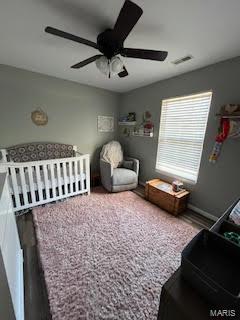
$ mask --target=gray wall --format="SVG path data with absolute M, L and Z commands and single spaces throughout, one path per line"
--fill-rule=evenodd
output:
M 97 115 L 115 116 L 116 121 L 118 116 L 118 94 L 68 81 L 61 80 L 56 78 L 11 67 L 0 65 L 0 148 L 9 146 L 20 143 L 38 141 L 63 142 L 77 145 L 80 152 L 91 154 L 93 166 L 97 165 L 98 150 L 104 143 L 116 137 L 117 130 L 115 125 L 115 133 L 99 133 L 97 130 Z M 31 112 L 39 107 L 48 113 L 49 122 L 46 126 L 40 127 L 33 124 L 31 120 Z
M 240 103 L 239 79 L 240 75 L 240 57 L 163 81 L 120 95 L 107 91 L 11 67 L 0 65 L 0 148 L 24 142 L 41 141 L 52 141 L 76 144 L 80 152 L 91 154 L 93 169 L 97 166 L 99 149 L 105 142 L 118 137 L 117 129 L 114 133 L 97 133 L 97 115 L 114 115 L 117 120 L 118 113 L 123 114 L 133 111 L 137 113 L 138 121 L 141 121 L 142 113 L 147 110 L 151 111 L 155 126 L 155 138 L 148 138 L 134 137 L 126 138 L 119 134 L 119 138 L 123 144 L 127 153 L 140 159 L 141 163 L 140 180 L 145 181 L 155 177 L 161 177 L 172 181 L 167 177 L 163 177 L 155 172 L 155 163 L 157 148 L 160 113 L 162 99 L 182 95 L 213 89 L 213 96 L 200 170 L 197 184 L 187 186 L 191 191 L 191 197 L 190 202 L 195 206 L 218 217 L 240 194 L 239 190 L 240 172 L 239 166 L 240 160 L 240 140 L 229 140 L 225 142 L 220 159 L 215 166 L 209 163 L 208 158 L 213 146 L 215 136 L 217 132 L 218 122 L 214 115 L 219 109 L 221 105 L 228 103 Z M 48 113 L 49 123 L 43 127 L 36 127 L 31 120 L 31 112 L 39 107 Z
M 222 153 L 218 162 L 214 165 L 208 162 L 208 158 L 212 150 L 214 143 L 214 139 L 217 133 L 218 122 L 215 116 L 221 106 L 227 103 L 240 103 L 240 89 L 239 85 L 240 73 L 240 58 L 236 58 L 173 78 L 156 83 L 127 93 L 121 96 L 120 110 L 120 114 L 125 114 L 129 112 L 136 112 L 140 123 L 143 111 L 149 110 L 152 114 L 155 127 L 155 134 L 154 138 L 135 137 L 125 138 L 120 134 L 120 140 L 124 145 L 127 153 L 140 159 L 141 163 L 140 180 L 145 181 L 157 177 L 161 177 L 173 181 L 155 172 L 155 163 L 157 150 L 159 123 L 162 99 L 183 95 L 200 92 L 211 89 L 213 90 L 213 96 L 207 128 L 198 180 L 196 185 L 188 185 L 187 187 L 192 191 L 190 200 L 191 204 L 213 215 L 218 216 L 238 197 L 240 197 L 240 139 L 236 140 L 227 140 L 223 146 Z

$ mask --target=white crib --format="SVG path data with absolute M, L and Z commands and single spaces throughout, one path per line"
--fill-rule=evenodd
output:
M 76 156 L 74 148 L 71 148 L 72 156 L 65 158 L 59 158 L 43 160 L 28 161 L 24 162 L 6 161 L 6 150 L 1 150 L 3 157 L 0 166 L 7 168 L 9 173 L 8 177 L 10 190 L 12 196 L 14 212 L 30 208 L 72 196 L 87 193 L 85 194 L 90 194 L 90 171 L 89 156 L 88 154 Z M 24 152 L 22 152 L 20 158 L 15 156 L 16 147 L 21 151 L 25 150 L 33 144 L 29 144 L 25 147 L 17 146 L 9 150 L 15 157 L 15 160 L 29 158 L 29 154 L 24 156 Z M 58 144 L 48 144 L 49 148 L 54 145 L 54 155 L 69 155 L 69 151 L 64 153 L 62 149 L 64 145 Z M 36 151 L 34 152 L 33 148 L 30 148 L 31 154 L 36 155 Z M 60 148 L 63 152 L 56 151 Z M 43 156 L 47 153 L 42 153 Z

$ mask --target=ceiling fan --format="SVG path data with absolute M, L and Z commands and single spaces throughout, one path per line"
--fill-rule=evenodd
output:
M 97 54 L 72 66 L 73 69 L 79 69 L 95 61 L 98 69 L 110 77 L 113 74 L 118 74 L 119 77 L 125 77 L 129 74 L 127 70 L 119 56 L 120 55 L 124 57 L 160 61 L 164 61 L 169 53 L 165 51 L 162 51 L 127 48 L 124 47 L 124 42 L 127 37 L 143 13 L 143 10 L 137 5 L 130 0 L 126 0 L 120 12 L 114 27 L 113 29 L 107 29 L 98 35 L 96 43 L 91 41 L 71 34 L 49 26 L 45 27 L 45 32 L 89 46 L 100 51 L 103 54 Z

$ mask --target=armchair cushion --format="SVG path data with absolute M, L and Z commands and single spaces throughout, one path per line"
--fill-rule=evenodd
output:
M 131 157 L 125 157 L 125 161 L 131 161 L 133 162 L 133 166 L 132 171 L 133 169 L 136 173 L 138 177 L 139 171 L 139 160 Z
M 110 192 L 119 192 L 128 190 L 132 190 L 136 188 L 138 184 L 139 164 L 139 160 L 131 157 L 126 157 L 124 160 L 121 146 L 117 141 L 113 141 L 108 144 L 104 146 L 101 152 L 100 157 L 100 165 L 101 181 L 104 188 Z M 118 156 L 122 156 L 119 158 Z
M 124 168 L 115 168 L 117 169 L 113 169 L 113 173 L 112 180 L 113 186 L 124 185 L 132 184 L 137 183 L 138 179 L 138 177 L 135 171 Z
M 122 164 L 122 167 L 130 170 L 133 170 L 133 161 L 131 160 L 124 160 Z

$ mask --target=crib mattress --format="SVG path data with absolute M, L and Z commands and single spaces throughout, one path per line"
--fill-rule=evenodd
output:
M 72 176 L 72 181 L 70 179 L 70 177 L 68 171 L 65 179 L 63 178 L 63 174 L 62 170 L 61 173 L 59 181 L 58 180 L 56 170 L 54 173 L 54 179 L 50 179 L 50 171 L 48 171 L 48 183 L 49 189 L 53 187 L 53 185 L 58 186 L 60 181 L 60 185 L 63 186 L 65 183 L 70 184 L 70 182 L 73 182 L 75 182 L 77 177 L 77 182 L 86 180 L 86 174 L 84 173 L 78 174 L 77 173 L 76 178 L 74 174 Z M 21 180 L 19 172 L 18 174 L 17 172 L 16 176 L 19 194 L 23 193 Z M 46 184 L 44 179 L 44 175 L 42 170 L 40 170 L 40 176 L 41 180 L 39 186 L 40 184 L 40 188 L 44 189 L 46 188 Z M 27 192 L 30 192 L 30 188 L 29 177 L 27 172 L 25 172 L 25 183 L 26 181 L 25 187 Z M 34 189 L 36 192 L 39 188 L 37 182 L 36 172 L 34 170 L 33 172 L 33 183 Z M 11 194 L 14 194 L 13 189 L 12 181 L 13 180 L 9 179 L 9 183 L 10 189 Z

